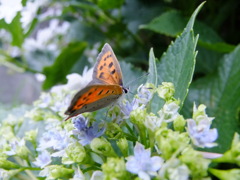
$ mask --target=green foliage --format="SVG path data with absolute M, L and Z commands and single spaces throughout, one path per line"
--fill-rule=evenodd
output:
M 54 63 L 54 64 L 49 67 L 45 67 L 43 70 L 43 72 L 46 76 L 47 79 L 46 80 L 43 85 L 44 90 L 45 89 L 48 89 L 54 85 L 55 83 L 64 82 L 65 79 L 71 69 L 75 63 L 79 60 L 82 55 L 83 52 L 86 47 L 86 43 L 82 42 L 77 42 L 75 43 L 70 43 L 66 48 L 62 50 L 61 54 L 57 57 Z

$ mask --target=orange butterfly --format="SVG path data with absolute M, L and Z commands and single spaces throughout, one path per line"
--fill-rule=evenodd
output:
M 91 112 L 105 107 L 111 104 L 116 101 L 123 93 L 127 93 L 128 89 L 123 87 L 122 74 L 120 66 L 116 57 L 110 45 L 106 43 L 102 49 L 101 53 L 98 55 L 96 64 L 95 64 L 93 73 L 92 80 L 88 85 L 77 93 L 73 98 L 70 105 L 65 113 L 67 116 L 66 120 L 79 114 L 86 112 Z

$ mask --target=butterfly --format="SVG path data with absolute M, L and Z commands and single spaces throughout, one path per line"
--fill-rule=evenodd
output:
M 79 114 L 86 112 L 92 112 L 100 109 L 110 105 L 117 101 L 122 95 L 128 93 L 128 88 L 123 87 L 122 72 L 118 61 L 110 45 L 106 43 L 103 47 L 99 55 L 98 55 L 96 64 L 94 66 L 93 72 L 92 79 L 87 86 L 78 92 L 76 94 L 73 98 L 70 105 L 64 114 L 68 115 L 66 120 Z

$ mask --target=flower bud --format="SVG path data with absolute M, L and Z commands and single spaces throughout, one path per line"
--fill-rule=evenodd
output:
M 186 164 L 191 172 L 190 173 L 193 179 L 201 179 L 205 177 L 208 173 L 208 167 L 210 163 L 210 160 L 203 158 L 202 154 L 201 154 L 193 149 L 192 148 L 188 148 L 186 149 L 185 149 L 179 159 L 185 164 Z
M 128 142 L 126 138 L 122 138 L 118 140 L 117 143 L 117 144 L 121 151 L 124 157 L 127 157 L 128 155 Z
M 111 157 L 115 157 L 117 156 L 112 147 L 110 143 L 111 142 L 108 142 L 105 138 L 101 137 L 103 138 L 94 138 L 91 142 L 90 146 L 93 151 L 97 153 L 101 154 L 105 156 Z
M 175 89 L 173 83 L 167 82 L 162 82 L 162 85 L 159 85 L 157 89 L 157 92 L 159 96 L 160 97 L 166 101 L 168 101 L 172 99 L 173 99 L 174 93 L 175 93 Z
M 183 132 L 185 128 L 186 122 L 186 120 L 182 117 L 184 116 L 180 115 L 173 121 L 174 130 L 181 132 Z
M 182 150 L 188 146 L 189 146 L 189 142 L 190 140 L 187 134 L 188 133 L 180 133 L 176 131 L 172 131 L 171 129 L 164 128 L 166 129 L 161 129 L 157 131 L 155 136 L 156 138 L 156 142 L 160 151 L 162 152 L 162 155 L 164 159 L 169 159 L 175 152 L 179 152 L 179 149 L 183 149 Z
M 31 130 L 26 132 L 25 135 L 24 139 L 34 143 L 36 142 L 36 139 L 38 131 L 37 129 L 35 130 Z
M 0 157 L 0 168 L 2 169 L 9 170 L 15 168 L 20 168 L 19 165 L 16 164 L 10 161 L 3 157 Z
M 82 162 L 83 162 L 87 155 L 86 156 L 86 152 L 84 148 L 80 143 L 76 142 L 72 144 L 71 144 L 67 147 L 66 152 L 68 156 L 68 158 L 75 162 L 81 163 Z
M 74 172 L 74 170 L 72 169 L 65 168 L 59 165 L 48 165 L 50 166 L 46 166 L 43 171 L 40 172 L 40 176 L 47 176 L 48 179 L 56 179 L 61 178 L 63 177 L 68 178 L 72 177 L 72 175 Z
M 118 124 L 114 123 L 108 123 L 106 132 L 104 133 L 109 137 L 107 138 L 114 139 L 119 139 L 123 136 L 123 132 L 121 128 L 120 128 Z
M 138 108 L 134 110 L 133 110 L 130 115 L 130 118 L 131 122 L 137 125 L 138 125 L 142 126 L 144 123 L 145 119 L 147 115 L 146 109 L 142 109 Z
M 121 158 L 108 158 L 106 163 L 103 164 L 102 167 L 104 175 L 104 179 L 107 180 L 116 179 L 123 180 L 127 178 L 127 173 L 124 160 Z

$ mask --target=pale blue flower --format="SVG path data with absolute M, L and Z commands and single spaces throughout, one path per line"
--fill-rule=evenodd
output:
M 51 163 L 51 157 L 49 152 L 45 150 L 41 152 L 36 159 L 37 160 L 32 163 L 39 167 L 43 168 Z
M 17 154 L 17 149 L 22 146 L 25 146 L 25 140 L 23 139 L 19 140 L 15 139 L 17 140 L 13 140 L 9 143 L 10 149 L 9 151 L 5 151 L 4 153 L 10 156 Z
M 212 122 L 207 119 L 203 119 L 197 123 L 196 121 L 192 119 L 188 119 L 187 122 L 188 127 L 187 129 L 190 136 L 192 140 L 193 144 L 199 147 L 207 147 L 209 148 L 217 145 L 217 144 L 213 142 L 216 140 L 218 136 L 217 129 L 210 129 L 211 123 Z
M 64 150 L 68 145 L 70 141 L 69 137 L 67 132 L 62 130 L 52 129 L 54 130 L 49 130 L 49 131 L 44 133 L 40 140 L 39 147 L 36 149 L 39 151 L 44 150 L 48 148 L 52 148 L 54 150 L 61 151 L 59 150 Z
M 123 118 L 129 118 L 130 114 L 133 110 L 138 109 L 136 108 L 144 109 L 148 102 L 152 99 L 152 95 L 153 95 L 151 91 L 149 91 L 149 89 L 142 85 L 138 87 L 138 93 L 136 97 L 130 102 L 126 100 L 124 104 L 124 102 L 120 102 L 119 105 L 120 108 L 122 113 L 123 113 L 125 117 Z
M 73 130 L 73 134 L 77 135 L 78 138 L 80 143 L 84 146 L 91 143 L 91 141 L 95 138 L 100 136 L 104 133 L 105 129 L 106 128 L 103 128 L 99 129 L 99 124 L 95 122 L 94 122 L 92 126 L 88 126 L 88 121 L 84 116 L 80 115 L 75 118 L 74 118 L 73 122 L 76 129 Z
M 143 179 L 150 179 L 151 175 L 152 176 L 158 175 L 155 173 L 160 169 L 163 163 L 163 159 L 161 157 L 157 156 L 155 156 L 151 157 L 151 154 L 150 149 L 144 149 L 144 146 L 141 144 L 137 142 L 134 148 L 134 156 L 127 157 L 126 169 L 130 172 L 134 174 L 138 174 L 139 177 Z

